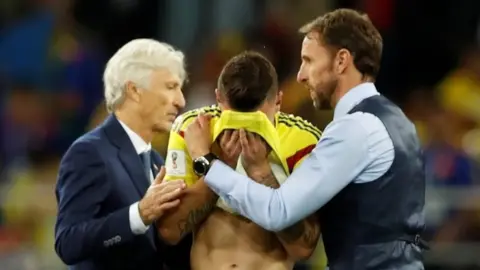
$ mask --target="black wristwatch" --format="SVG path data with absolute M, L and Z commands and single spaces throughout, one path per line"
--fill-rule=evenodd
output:
M 205 155 L 197 158 L 193 161 L 193 169 L 196 175 L 202 177 L 200 176 L 205 176 L 210 168 L 213 161 L 214 160 L 219 158 L 213 153 L 209 153 Z

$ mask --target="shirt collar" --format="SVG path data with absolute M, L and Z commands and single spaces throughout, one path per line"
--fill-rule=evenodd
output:
M 152 150 L 151 149 L 151 145 L 149 142 L 148 144 L 137 134 L 132 130 L 124 123 L 122 121 L 118 120 L 121 125 L 130 139 L 138 155 L 139 154 Z
M 355 87 L 350 90 L 340 99 L 335 108 L 334 113 L 334 120 L 345 115 L 354 107 L 358 104 L 365 99 L 379 94 L 374 84 L 370 82 L 366 83 L 363 83 Z

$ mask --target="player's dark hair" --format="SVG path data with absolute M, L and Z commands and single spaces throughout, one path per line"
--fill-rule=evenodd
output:
M 307 34 L 313 32 L 317 32 L 320 36 L 320 42 L 331 49 L 335 52 L 343 48 L 348 50 L 354 58 L 354 64 L 358 71 L 364 75 L 370 76 L 375 79 L 379 71 L 383 44 L 382 37 L 369 18 L 366 14 L 362 14 L 352 9 L 338 9 L 317 18 L 299 29 L 300 33 Z
M 249 112 L 257 110 L 267 98 L 274 97 L 278 91 L 278 80 L 276 71 L 272 63 L 265 57 L 259 53 L 251 51 L 246 51 L 230 59 L 223 68 L 218 80 L 217 88 L 224 94 L 229 105 L 234 110 L 245 112 Z

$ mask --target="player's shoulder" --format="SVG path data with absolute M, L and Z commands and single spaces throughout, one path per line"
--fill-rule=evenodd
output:
M 214 120 L 220 116 L 221 112 L 220 108 L 216 105 L 212 105 L 210 106 L 206 106 L 191 110 L 185 112 L 176 118 L 172 127 L 172 131 L 177 132 L 185 130 L 188 125 L 201 113 L 204 113 L 212 115 Z
M 292 114 L 287 114 L 280 111 L 277 115 L 277 119 L 278 119 L 277 123 L 280 127 L 282 129 L 300 139 L 303 138 L 313 137 L 318 141 L 323 133 L 317 127 L 308 121 L 299 116 L 296 116 Z

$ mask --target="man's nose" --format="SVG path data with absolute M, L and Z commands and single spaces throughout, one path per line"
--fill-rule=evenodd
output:
M 301 83 L 303 83 L 301 84 L 306 83 L 307 79 L 306 81 L 306 77 L 301 70 L 297 73 L 297 82 Z
M 181 110 L 185 107 L 186 103 L 185 98 L 182 91 L 180 90 L 177 95 L 175 101 L 175 106 L 180 110 Z

